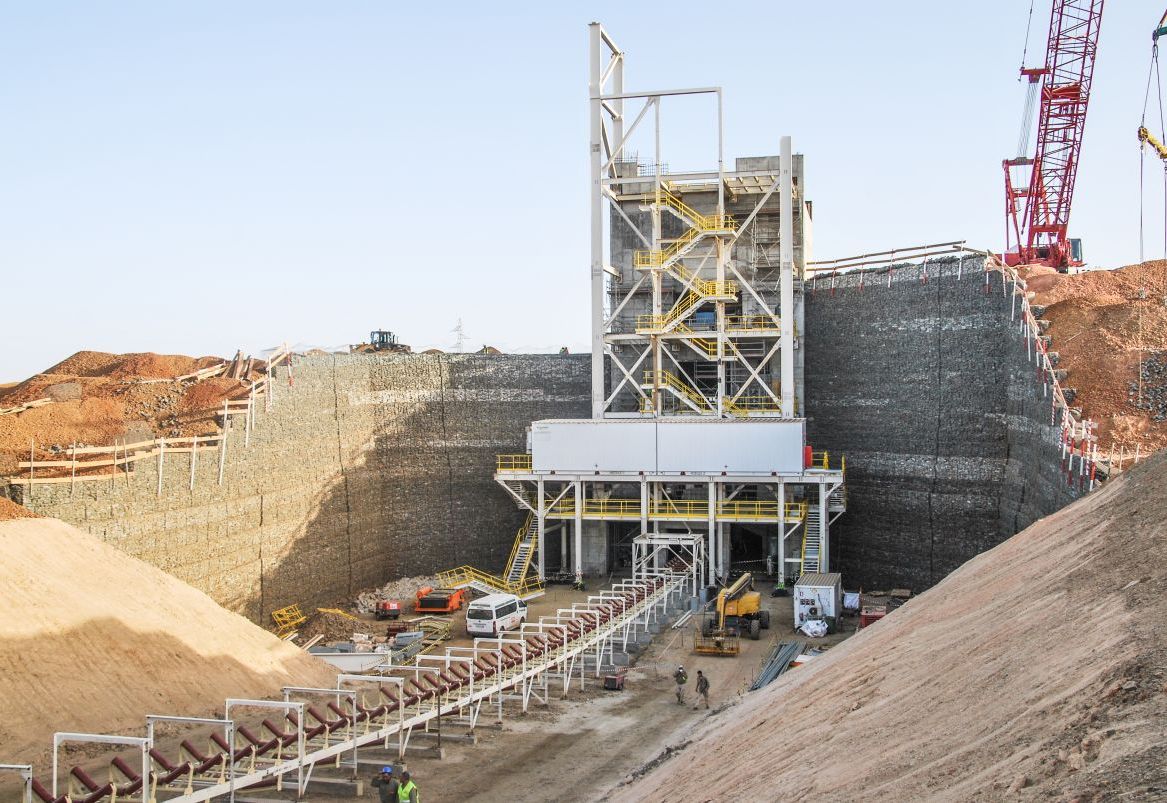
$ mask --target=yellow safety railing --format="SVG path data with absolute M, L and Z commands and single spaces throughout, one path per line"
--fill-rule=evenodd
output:
M 725 317 L 725 329 L 730 330 L 769 331 L 780 331 L 780 323 L 767 315 L 732 315 Z
M 711 410 L 712 408 L 708 400 L 698 391 L 669 371 L 656 372 L 648 369 L 644 374 L 644 379 L 642 385 L 650 387 L 658 385 L 669 388 L 682 397 L 687 399 L 700 409 Z
M 809 528 L 804 522 L 803 529 L 803 534 L 800 559 L 800 574 L 806 574 L 807 564 L 807 549 L 809 532 Z
M 715 214 L 703 215 L 686 204 L 676 195 L 662 188 L 658 194 L 656 203 L 672 208 L 689 220 L 694 227 L 702 231 L 734 231 L 736 227 L 736 222 L 732 216 Z
M 709 357 L 716 357 L 718 353 L 718 340 L 697 336 L 699 334 L 683 323 L 679 322 L 674 326 L 674 331 L 686 335 L 690 343 Z
M 812 454 L 811 468 L 829 469 L 829 451 L 814 451 Z
M 781 412 L 781 404 L 770 397 L 765 395 L 750 395 L 748 396 L 740 396 L 736 400 L 731 397 L 725 397 L 723 401 L 724 409 L 735 416 L 744 417 L 754 413 L 776 413 Z
M 281 637 L 292 631 L 295 627 L 304 622 L 307 621 L 307 617 L 303 614 L 298 604 L 293 604 L 280 609 L 274 610 L 271 615 Z
M 634 254 L 634 268 L 647 268 L 660 267 L 671 261 L 685 251 L 704 234 L 701 230 L 693 228 L 673 241 L 669 247 L 661 250 L 637 250 Z
M 775 521 L 779 519 L 780 505 L 775 501 L 743 500 L 729 500 L 716 503 L 715 509 L 719 517 L 727 519 Z M 649 501 L 647 516 L 651 519 L 706 519 L 709 513 L 709 504 L 707 500 L 665 500 Z M 581 515 L 631 519 L 639 518 L 641 514 L 641 504 L 639 499 L 589 499 L 584 501 Z M 797 523 L 806 519 L 807 502 L 788 502 L 783 507 L 782 519 L 789 523 Z M 577 512 L 574 500 L 569 499 L 560 501 L 548 509 L 547 515 L 554 518 L 571 517 Z
M 477 583 L 496 589 L 500 592 L 515 594 L 521 598 L 544 591 L 544 583 L 536 577 L 527 577 L 518 583 L 509 583 L 506 579 L 468 565 L 464 565 L 451 570 L 440 572 L 437 576 L 440 585 L 444 587 L 463 587 L 473 583 Z
M 496 466 L 497 472 L 526 472 L 532 470 L 532 454 L 503 454 L 497 455 Z
M 506 571 L 509 576 L 518 556 L 520 548 L 524 542 L 537 540 L 537 530 L 533 529 L 534 513 L 529 511 L 527 517 L 517 533 L 509 556 L 506 565 Z M 534 548 L 528 550 L 522 564 L 519 576 L 525 578 L 534 553 Z

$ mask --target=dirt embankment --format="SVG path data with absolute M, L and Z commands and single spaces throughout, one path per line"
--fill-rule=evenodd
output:
M 282 685 L 332 686 L 336 673 L 326 665 L 217 604 L 200 591 L 56 519 L 37 518 L 0 522 L 0 589 L 0 761 L 35 761 L 41 768 L 54 731 L 139 733 L 147 713 L 206 715 L 221 708 L 226 697 L 265 697 L 278 694 Z
M 1167 515 L 1167 454 L 1159 454 L 1088 496 L 966 563 L 948 578 L 875 625 L 714 718 L 691 736 L 691 743 L 633 784 L 616 789 L 613 800 L 902 800 L 1162 800 L 1167 798 L 1167 769 L 1162 750 L 1167 741 L 1167 542 L 1162 531 Z
M 71 446 L 109 446 L 119 442 L 147 441 L 159 437 L 177 437 L 214 434 L 219 428 L 214 416 L 226 399 L 246 397 L 250 380 L 259 379 L 258 365 L 249 377 L 233 379 L 220 376 L 201 380 L 175 381 L 179 377 L 225 362 L 219 357 L 192 357 L 146 353 L 120 355 L 82 350 L 34 377 L 0 390 L 0 408 L 11 408 L 48 398 L 52 402 L 13 414 L 0 415 L 0 474 L 16 474 L 18 461 L 27 460 L 34 447 L 37 460 L 65 459 Z
M 1066 385 L 1078 391 L 1073 404 L 1082 407 L 1084 416 L 1098 422 L 1099 449 L 1108 454 L 1112 446 L 1131 455 L 1137 446 L 1143 455 L 1167 446 L 1167 302 L 1167 262 L 1159 260 L 1133 265 L 1111 271 L 1093 271 L 1074 275 L 1060 274 L 1048 268 L 1030 268 L 1022 271 L 1029 290 L 1035 292 L 1034 304 L 1046 307 L 1043 317 L 1050 321 L 1051 350 L 1059 353 L 1058 367 L 1067 371 Z

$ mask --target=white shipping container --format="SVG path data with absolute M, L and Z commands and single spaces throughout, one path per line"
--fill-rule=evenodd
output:
M 795 582 L 793 602 L 794 625 L 796 629 L 809 620 L 824 620 L 828 618 L 838 618 L 842 611 L 842 594 L 841 573 L 805 573 Z
M 697 420 L 691 419 L 542 420 L 532 424 L 530 441 L 533 469 L 537 471 L 637 473 L 735 473 L 748 474 L 797 473 L 803 470 L 805 427 L 803 420 Z

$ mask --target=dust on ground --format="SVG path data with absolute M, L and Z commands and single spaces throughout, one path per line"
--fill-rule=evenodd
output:
M 896 801 L 932 799 L 971 801 L 1026 800 L 1167 800 L 1167 770 L 1162 751 L 1167 741 L 1167 542 L 1162 531 L 1167 515 L 1167 453 L 1160 453 L 1089 495 L 963 565 L 937 585 L 812 663 L 789 673 L 690 736 L 692 744 L 630 786 L 620 788 L 604 799 L 670 801 L 698 794 L 700 799 L 737 800 Z
M 567 699 L 562 699 L 562 682 L 552 682 L 547 706 L 532 700 L 528 714 L 522 714 L 513 701 L 508 700 L 500 727 L 492 710 L 483 709 L 475 746 L 458 740 L 466 731 L 445 726 L 442 760 L 420 753 L 407 756 L 406 765 L 426 800 L 504 800 L 547 801 L 604 799 L 607 790 L 664 754 L 674 753 L 692 737 L 696 727 L 740 701 L 776 642 L 794 638 L 827 648 L 852 634 L 855 620 L 850 618 L 846 631 L 815 641 L 793 633 L 791 598 L 763 596 L 763 606 L 771 612 L 771 627 L 758 642 L 743 640 L 742 654 L 736 658 L 698 657 L 692 653 L 694 627 L 666 628 L 637 658 L 627 674 L 624 692 L 605 691 L 590 674 L 581 693 L 577 676 Z M 546 596 L 530 602 L 531 620 L 585 599 L 588 594 L 553 585 Z M 711 710 L 693 709 L 695 677 L 699 668 L 711 678 Z M 684 705 L 676 704 L 672 674 L 679 664 L 687 667 L 689 691 Z M 464 633 L 464 616 L 453 616 L 454 644 L 472 642 Z M 315 794 L 322 803 L 338 803 L 353 799 Z M 418 744 L 436 744 L 432 737 Z M 371 779 L 375 766 L 365 772 Z
M 1029 291 L 1036 293 L 1032 303 L 1046 308 L 1042 317 L 1049 320 L 1050 350 L 1059 353 L 1058 368 L 1067 371 L 1066 385 L 1077 390 L 1072 404 L 1082 408 L 1084 416 L 1098 422 L 1098 447 L 1108 455 L 1112 447 L 1129 455 L 1138 447 L 1143 455 L 1167 446 L 1167 408 L 1167 378 L 1146 369 L 1149 361 L 1167 360 L 1167 261 L 1157 260 L 1111 270 L 1090 271 L 1077 274 L 1062 274 L 1046 267 L 1028 267 L 1021 272 Z M 1144 374 L 1140 385 L 1140 365 Z

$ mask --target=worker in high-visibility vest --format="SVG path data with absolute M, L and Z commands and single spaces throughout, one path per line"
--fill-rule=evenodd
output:
M 398 803 L 418 803 L 419 797 L 416 785 L 412 782 L 410 772 L 401 772 L 400 781 L 397 791 Z

